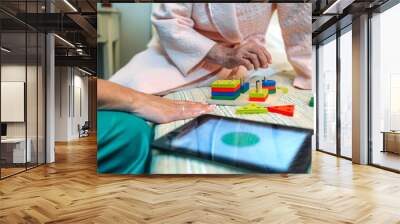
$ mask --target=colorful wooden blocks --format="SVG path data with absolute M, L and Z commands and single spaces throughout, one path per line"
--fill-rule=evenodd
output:
M 275 94 L 276 92 L 276 81 L 274 80 L 266 80 L 264 76 L 264 80 L 262 82 L 262 88 L 264 89 L 268 89 L 268 93 L 271 94 Z
M 245 82 L 247 83 L 243 83 L 241 86 L 241 93 L 244 93 L 248 91 L 249 89 L 249 85 L 250 87 L 249 82 Z
M 211 99 L 222 100 L 234 100 L 240 96 L 241 92 L 241 85 L 240 80 L 215 80 L 211 85 Z
M 249 101 L 263 102 L 267 99 L 269 91 L 267 90 L 269 89 L 263 89 L 262 90 L 259 79 L 258 81 L 257 79 L 256 84 L 256 88 L 250 91 L 249 96 Z
M 293 116 L 294 114 L 295 106 L 293 105 L 285 105 L 283 106 L 273 106 L 267 107 L 267 108 L 269 112 L 281 114 L 287 116 Z
M 239 85 L 240 87 L 240 80 L 218 80 L 214 81 L 211 85 L 211 87 L 220 88 L 235 88 Z
M 265 107 L 259 105 L 255 103 L 251 103 L 244 106 L 240 107 L 236 110 L 236 114 L 259 114 L 268 113 L 268 109 Z

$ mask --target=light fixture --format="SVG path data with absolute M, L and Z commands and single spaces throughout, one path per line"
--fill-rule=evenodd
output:
M 354 2 L 354 0 L 335 0 L 328 8 L 324 10 L 322 14 L 326 15 L 327 14 L 342 14 L 344 9 Z
M 65 39 L 60 36 L 56 34 L 53 35 L 68 45 L 73 48 L 75 48 L 75 45 Z
M 0 47 L 1 51 L 3 51 L 7 53 L 10 53 L 12 51 L 4 47 L 1 47 L 1 49 Z
M 78 12 L 78 11 L 68 0 L 64 0 L 64 3 L 68 5 L 74 12 Z
M 85 70 L 80 68 L 79 66 L 78 69 L 79 70 L 84 73 L 90 76 L 94 75 L 93 74 Z

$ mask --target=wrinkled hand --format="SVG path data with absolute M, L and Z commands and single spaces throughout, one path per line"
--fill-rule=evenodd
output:
M 206 104 L 187 101 L 182 101 L 172 100 L 152 95 L 143 94 L 139 100 L 141 105 L 134 111 L 137 115 L 147 120 L 157 123 L 166 123 L 178 120 L 193 118 L 203 114 L 211 112 L 214 110 L 214 106 Z
M 239 45 L 233 48 L 228 47 L 222 44 L 218 44 L 214 46 L 206 56 L 206 60 L 223 66 L 226 68 L 231 69 L 240 66 L 245 66 L 247 70 L 257 69 L 262 68 L 267 68 L 272 62 L 272 58 L 270 54 L 263 45 L 254 40 L 251 40 L 241 45 Z

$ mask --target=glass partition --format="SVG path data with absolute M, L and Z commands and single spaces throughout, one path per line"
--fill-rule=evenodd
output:
M 371 18 L 372 40 L 372 63 L 371 86 L 371 130 L 371 143 L 370 159 L 372 164 L 383 167 L 395 170 L 400 171 L 400 101 L 398 97 L 400 94 L 400 68 L 398 60 L 398 55 L 400 51 L 399 38 L 400 40 L 400 34 L 396 28 L 400 19 L 400 3 L 381 13 L 375 15 Z
M 1 118 L 2 128 L 1 153 L 2 168 L 1 173 L 3 178 L 4 177 L 26 170 L 26 162 L 30 162 L 31 155 L 31 151 L 26 149 L 27 136 L 26 113 L 26 87 L 27 68 L 26 64 L 27 58 L 27 50 L 26 46 L 27 36 L 25 32 L 12 32 L 4 33 L 4 31 L 1 35 L 2 56 L 1 57 Z
M 6 13 L 0 10 L 0 44 L 1 48 L 0 67 L 0 81 L 1 99 L 0 110 L 1 132 L 0 157 L 0 178 L 4 178 L 36 166 L 45 163 L 45 69 L 46 54 L 45 49 L 46 41 L 45 34 L 17 19 L 29 13 L 38 13 L 43 11 L 44 1 L 31 1 L 26 5 L 27 1 L 0 1 L 0 8 L 7 10 L 16 10 L 12 13 Z
M 344 32 L 340 37 L 340 97 L 340 145 L 341 143 L 340 151 L 340 155 L 348 158 L 352 158 L 352 36 L 351 25 L 342 32 Z
M 325 43 L 322 43 L 318 48 L 318 99 L 318 141 L 318 150 L 336 154 L 336 84 L 336 40 L 335 36 Z

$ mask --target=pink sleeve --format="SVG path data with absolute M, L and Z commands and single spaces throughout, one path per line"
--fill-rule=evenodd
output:
M 169 4 L 162 3 L 153 13 L 152 18 L 152 22 L 158 33 L 162 47 L 164 48 L 168 56 L 181 72 L 186 76 L 194 68 L 199 65 L 212 47 L 216 44 L 214 41 L 201 34 L 194 29 L 194 22 L 191 17 L 193 3 L 167 3 Z
M 277 6 L 278 15 L 284 41 L 287 56 L 289 61 L 297 74 L 293 84 L 296 87 L 303 89 L 312 89 L 312 32 L 311 9 L 311 4 L 309 3 L 294 4 L 286 3 L 279 3 Z

